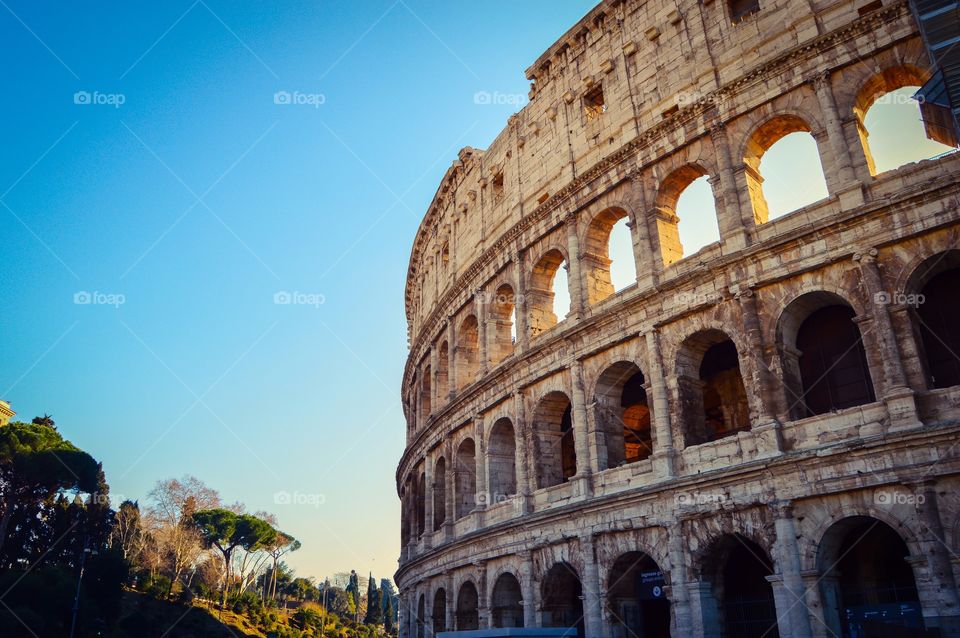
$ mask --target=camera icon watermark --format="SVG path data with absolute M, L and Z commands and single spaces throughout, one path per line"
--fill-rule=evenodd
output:
M 273 303 L 276 305 L 289 305 L 312 306 L 317 308 L 325 303 L 326 299 L 324 295 L 319 293 L 309 293 L 298 291 L 279 291 L 273 294 Z
M 106 293 L 98 291 L 78 291 L 73 294 L 73 303 L 76 305 L 101 305 L 112 306 L 116 308 L 126 303 L 125 295 L 121 293 Z
M 497 506 L 506 503 L 511 505 L 519 511 L 521 508 L 521 499 L 519 495 L 515 493 L 511 494 L 483 491 L 475 493 L 475 503 L 479 506 L 483 506 L 488 508 Z
M 317 508 L 326 503 L 325 495 L 317 493 L 304 493 L 297 491 L 292 492 L 284 491 L 280 491 L 273 494 L 273 500 L 275 505 L 311 506 Z
M 673 300 L 676 305 L 690 305 L 713 304 L 718 303 L 721 299 L 721 294 L 714 292 L 705 292 L 681 291 L 674 295 Z
M 480 304 L 487 305 L 511 305 L 516 306 L 524 303 L 524 296 L 521 294 L 507 294 L 480 290 L 476 292 L 475 297 Z
M 674 502 L 677 507 L 686 507 L 699 506 L 711 504 L 720 504 L 725 503 L 728 499 L 727 493 L 719 492 L 691 491 L 693 492 L 678 492 L 674 494 Z
M 293 92 L 282 90 L 274 93 L 273 98 L 274 105 L 300 105 L 311 106 L 317 109 L 326 102 L 326 96 L 322 93 L 305 93 L 298 91 Z
M 82 90 L 74 93 L 73 98 L 73 103 L 77 105 L 101 105 L 112 106 L 119 109 L 126 101 L 126 96 L 122 93 L 105 93 L 98 91 L 88 91 Z
M 918 494 L 896 489 L 892 490 L 879 490 L 874 493 L 874 504 L 878 506 L 889 507 L 905 505 L 913 506 L 925 504 L 926 496 L 922 493 Z
M 520 93 L 504 93 L 497 91 L 492 92 L 481 90 L 473 94 L 473 102 L 477 105 L 484 105 L 505 106 L 522 107 L 526 105 L 529 100 L 528 96 Z
M 874 303 L 877 305 L 899 305 L 913 307 L 915 308 L 925 303 L 925 296 L 920 293 L 888 292 L 882 291 L 874 294 Z

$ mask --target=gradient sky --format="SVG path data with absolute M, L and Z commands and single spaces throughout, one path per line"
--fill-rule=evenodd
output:
M 528 91 L 523 70 L 593 5 L 592 0 L 533 0 L 477 3 L 405 0 L 246 2 L 222 0 L 66 3 L 50 0 L 0 1 L 0 36 L 8 59 L 1 72 L 6 94 L 0 105 L 5 137 L 0 160 L 0 229 L 3 239 L 0 393 L 24 419 L 50 412 L 65 436 L 103 462 L 114 496 L 143 499 L 157 479 L 193 474 L 250 510 L 274 511 L 281 526 L 305 543 L 288 561 L 303 575 L 322 576 L 351 569 L 392 577 L 399 551 L 399 508 L 393 477 L 405 435 L 398 390 L 407 346 L 402 291 L 413 233 L 444 172 L 462 146 L 487 147 Z M 478 90 L 507 96 L 496 105 L 475 105 Z M 274 304 L 277 293 L 296 293 L 297 304 Z M 295 104 L 274 103 L 277 92 L 287 92 Z

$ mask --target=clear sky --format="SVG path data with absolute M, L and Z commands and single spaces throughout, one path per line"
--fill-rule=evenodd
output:
M 25 420 L 49 411 L 64 435 L 102 461 L 115 496 L 143 499 L 156 480 L 192 473 L 233 501 L 276 513 L 281 527 L 305 542 L 289 562 L 303 575 L 322 576 L 350 569 L 392 577 L 399 551 L 399 508 L 393 477 L 405 433 L 398 390 L 406 351 L 403 289 L 409 251 L 417 225 L 442 176 L 462 146 L 486 147 L 527 94 L 523 70 L 593 5 L 591 0 L 534 0 L 473 3 L 408 0 L 245 2 L 234 0 L 68 3 L 50 0 L 0 1 L 0 38 L 4 48 L 3 151 L 0 155 L 0 229 L 3 239 L 0 393 Z M 478 90 L 500 97 L 477 105 Z

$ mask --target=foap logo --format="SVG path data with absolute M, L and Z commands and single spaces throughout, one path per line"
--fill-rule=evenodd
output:
M 720 504 L 726 502 L 728 498 L 726 494 L 721 492 L 711 492 L 696 491 L 692 492 L 679 492 L 674 495 L 675 505 L 682 507 L 688 506 L 698 506 L 710 504 Z
M 878 506 L 889 507 L 905 505 L 913 506 L 924 504 L 926 499 L 925 494 L 917 494 L 900 490 L 879 490 L 874 493 L 874 503 Z
M 492 492 L 482 491 L 476 493 L 475 497 L 477 506 L 492 507 L 505 503 L 508 503 L 518 510 L 520 509 L 521 500 L 517 494 L 507 494 Z
M 279 105 L 288 105 L 311 106 L 317 109 L 326 102 L 325 94 L 319 93 L 305 93 L 298 91 L 288 92 L 290 91 L 279 91 L 274 94 L 273 99 L 274 104 Z
M 73 296 L 73 303 L 76 305 L 99 305 L 112 306 L 116 308 L 126 303 L 125 295 L 121 293 L 108 293 L 97 291 L 76 291 Z
M 292 492 L 284 491 L 279 491 L 274 494 L 274 504 L 279 505 L 310 506 L 318 508 L 325 503 L 325 495 L 317 493 L 303 493 L 296 491 Z
M 115 108 L 120 108 L 126 101 L 126 96 L 122 93 L 105 93 L 98 91 L 88 91 L 82 90 L 74 93 L 73 98 L 74 104 L 85 106 L 89 105 L 104 106 L 111 106 Z
M 273 296 L 273 302 L 277 305 L 287 305 L 310 306 L 317 308 L 325 303 L 325 295 L 318 293 L 310 293 L 298 291 L 278 291 Z
M 907 93 L 896 91 L 891 91 L 876 98 L 873 104 L 892 104 L 896 105 L 915 104 L 923 104 L 925 100 L 924 96 L 920 94 Z
M 903 305 L 915 308 L 925 303 L 925 295 L 918 293 L 912 293 L 896 292 L 892 293 L 881 291 L 874 294 L 874 303 L 877 305 Z
M 724 100 L 723 96 L 717 93 L 702 93 L 695 91 L 685 91 L 677 94 L 677 98 L 676 105 L 682 108 L 698 103 L 709 105 L 721 106 Z
M 475 93 L 473 97 L 474 104 L 481 105 L 507 106 L 520 107 L 524 106 L 529 100 L 526 95 L 517 93 L 502 93 L 498 91 L 491 92 L 483 90 Z
M 509 304 L 514 306 L 522 304 L 524 300 L 524 296 L 520 294 L 479 291 L 475 294 L 478 302 L 484 305 L 505 305 Z
M 680 291 L 674 295 L 674 303 L 677 305 L 690 305 L 713 304 L 718 303 L 721 299 L 720 293 L 714 292 Z

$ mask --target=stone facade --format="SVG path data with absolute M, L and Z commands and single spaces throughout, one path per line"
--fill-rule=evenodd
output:
M 926 54 L 908 4 L 899 1 L 681 0 L 677 3 L 604 0 L 528 68 L 531 101 L 485 151 L 465 147 L 446 174 L 414 240 L 405 292 L 410 352 L 402 382 L 408 444 L 396 472 L 402 515 L 400 632 L 403 638 L 419 638 L 443 630 L 511 626 L 577 626 L 584 636 L 818 636 L 877 635 L 877 623 L 921 624 L 945 636 L 958 636 L 960 569 L 960 384 L 950 373 L 960 322 L 942 318 L 960 277 L 960 155 L 948 155 L 877 174 L 862 119 L 877 97 L 901 87 L 921 85 L 929 75 Z M 829 196 L 774 220 L 768 215 L 759 160 L 781 136 L 808 131 L 816 141 Z M 721 240 L 687 256 L 682 250 L 675 207 L 683 189 L 703 174 L 710 176 Z M 607 243 L 614 223 L 629 219 L 637 282 L 614 292 Z M 570 315 L 555 317 L 551 284 L 559 267 L 568 269 Z

